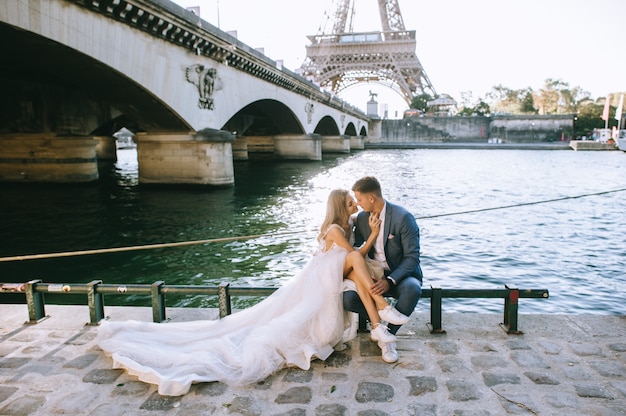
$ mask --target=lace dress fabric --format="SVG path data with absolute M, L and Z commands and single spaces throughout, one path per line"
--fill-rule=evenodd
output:
M 324 360 L 333 352 L 335 345 L 339 350 L 343 343 L 354 336 L 351 315 L 344 312 L 342 304 L 343 266 L 347 251 L 334 244 L 327 250 L 322 239 L 319 248 L 299 273 L 291 280 L 258 304 L 219 320 L 211 320 L 160 324 L 142 321 L 102 322 L 99 328 L 97 340 L 99 345 L 113 360 L 113 368 L 123 368 L 143 381 L 158 385 L 158 394 L 175 396 L 187 393 L 192 383 L 218 381 L 233 385 L 244 385 L 260 381 L 284 367 L 295 366 L 305 370 L 309 369 L 311 360 L 316 358 Z

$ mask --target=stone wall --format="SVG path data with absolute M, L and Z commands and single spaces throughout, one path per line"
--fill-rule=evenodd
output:
M 478 142 L 499 141 L 505 143 L 528 143 L 557 141 L 563 138 L 568 140 L 572 137 L 574 114 L 568 115 L 522 115 L 490 116 L 486 117 L 478 116 L 467 117 L 459 116 L 450 116 L 446 117 L 436 116 L 413 117 L 399 120 L 382 120 L 380 130 L 380 136 L 371 138 L 371 142 L 390 143 L 441 142 Z

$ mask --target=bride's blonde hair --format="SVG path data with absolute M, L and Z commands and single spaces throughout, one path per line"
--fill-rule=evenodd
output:
M 349 191 L 344 189 L 335 189 L 330 192 L 327 202 L 327 207 L 324 221 L 322 222 L 318 236 L 318 240 L 322 239 L 328 228 L 332 224 L 337 224 L 343 228 L 347 237 L 349 234 L 349 228 L 348 219 L 350 214 L 348 211 L 346 204 L 346 198 L 349 194 Z

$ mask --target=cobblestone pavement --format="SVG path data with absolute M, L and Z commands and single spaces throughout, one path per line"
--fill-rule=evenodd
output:
M 0 305 L 0 415 L 191 415 L 374 416 L 397 415 L 425 416 L 446 415 L 484 416 L 537 414 L 542 415 L 626 415 L 626 316 L 578 316 L 520 315 L 519 325 L 522 335 L 508 335 L 498 326 L 501 316 L 493 314 L 443 314 L 443 324 L 446 334 L 433 335 L 428 332 L 428 314 L 415 313 L 399 334 L 398 349 L 400 360 L 393 365 L 382 362 L 379 348 L 363 333 L 349 343 L 344 351 L 335 353 L 325 362 L 315 360 L 310 371 L 285 369 L 262 382 L 243 388 L 233 388 L 220 383 L 195 384 L 188 394 L 180 397 L 159 396 L 155 386 L 138 381 L 121 370 L 111 369 L 111 360 L 102 353 L 94 342 L 98 327 L 85 325 L 89 320 L 87 306 L 46 306 L 48 318 L 35 325 L 23 325 L 28 316 L 26 305 Z M 106 313 L 114 320 L 137 319 L 151 320 L 150 308 L 106 307 Z M 214 310 L 168 309 L 166 314 L 172 321 L 215 318 Z

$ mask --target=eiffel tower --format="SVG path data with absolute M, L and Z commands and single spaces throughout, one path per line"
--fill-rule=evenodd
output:
M 353 32 L 355 8 L 354 4 L 356 0 L 333 0 L 335 12 L 332 16 L 327 12 L 317 35 L 307 36 L 311 43 L 306 48 L 307 56 L 301 68 L 302 75 L 324 88 L 338 94 L 350 87 L 362 82 L 375 82 L 397 91 L 409 105 L 414 96 L 426 93 L 436 98 L 436 91 L 427 76 L 415 52 L 416 48 L 415 30 L 405 30 L 405 28 L 397 0 L 377 0 L 383 32 Z

